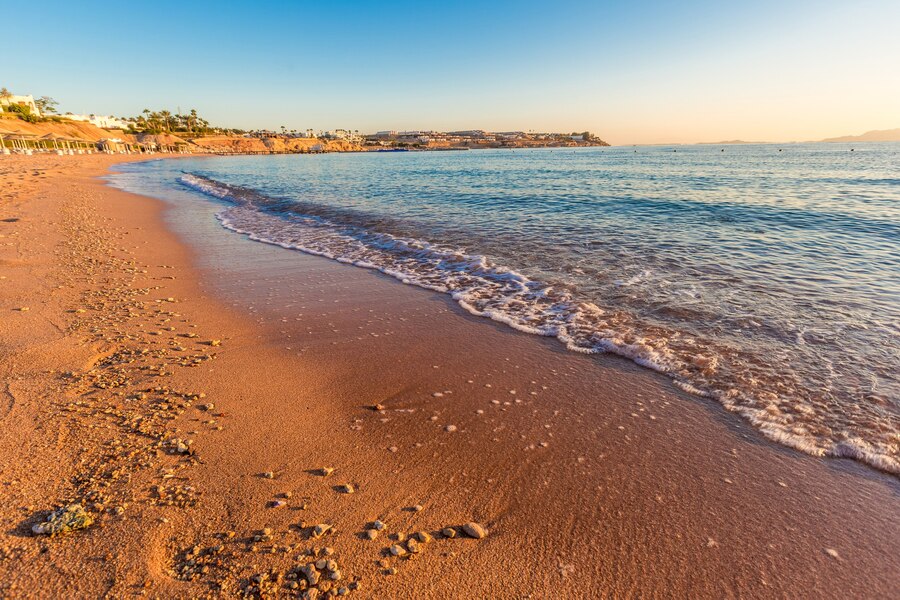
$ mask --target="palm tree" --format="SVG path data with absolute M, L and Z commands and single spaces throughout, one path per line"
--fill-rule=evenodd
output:
M 196 109 L 191 109 L 189 115 L 186 116 L 185 119 L 186 126 L 189 132 L 192 132 L 198 118 L 198 115 Z
M 173 115 L 170 111 L 166 110 L 159 111 L 159 117 L 162 121 L 163 126 L 165 131 L 171 131 L 171 123 Z

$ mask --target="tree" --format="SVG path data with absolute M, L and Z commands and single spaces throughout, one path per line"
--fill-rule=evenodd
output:
M 12 96 L 12 94 L 6 87 L 2 87 L 1 89 L 0 87 L 0 97 L 4 98 L 8 98 Z
M 164 131 L 168 132 L 171 131 L 172 115 L 171 111 L 165 110 L 161 110 L 158 114 L 160 120 L 163 127 Z
M 43 96 L 34 102 L 37 106 L 41 113 L 57 113 L 57 107 L 59 103 L 51 97 L 47 96 Z

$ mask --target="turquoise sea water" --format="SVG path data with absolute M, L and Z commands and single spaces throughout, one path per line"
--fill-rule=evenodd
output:
M 713 398 L 748 419 L 767 437 L 813 454 L 852 457 L 892 473 L 900 473 L 900 143 L 657 147 L 306 155 L 204 158 L 126 165 L 113 181 L 122 188 L 178 202 L 219 202 L 222 225 L 252 238 L 383 271 L 407 283 L 450 294 L 469 312 L 499 320 L 525 332 L 556 337 L 575 352 L 613 352 L 669 375 L 682 389 Z

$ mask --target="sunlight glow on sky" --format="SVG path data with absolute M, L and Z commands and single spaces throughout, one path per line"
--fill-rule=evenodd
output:
M 900 0 L 752 2 L 658 1 L 619 3 L 596 1 L 558 1 L 330 2 L 60 2 L 48 0 L 21 10 L 4 10 L 0 83 L 14 92 L 59 99 L 61 111 L 132 116 L 145 108 L 187 111 L 194 107 L 214 125 L 245 128 L 356 129 L 367 132 L 385 129 L 591 131 L 614 144 L 712 141 L 739 139 L 754 141 L 812 140 L 900 126 Z

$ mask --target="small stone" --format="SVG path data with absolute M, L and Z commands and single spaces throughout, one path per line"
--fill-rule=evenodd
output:
M 387 525 L 383 522 L 379 520 L 375 520 L 373 523 L 373 528 L 379 531 L 383 530 L 386 526 Z
M 314 526 L 312 534 L 314 538 L 318 538 L 331 529 L 331 525 L 325 524 L 318 524 Z
M 315 588 L 309 588 L 304 592 L 303 596 L 302 596 L 304 600 L 317 600 L 319 596 L 319 590 Z
M 418 541 L 422 543 L 430 543 L 432 540 L 432 536 L 428 533 L 424 531 L 420 531 L 415 534 Z
M 330 467 L 324 467 L 320 469 L 319 470 L 319 474 L 324 477 L 326 477 L 330 475 L 334 472 L 334 468 Z
M 301 571 L 305 576 L 309 584 L 309 585 L 313 586 L 317 584 L 320 578 L 320 574 L 315 568 L 313 564 L 308 564 L 301 568 Z
M 474 522 L 470 522 L 463 525 L 463 531 L 469 536 L 473 538 L 480 539 L 484 538 L 487 534 L 484 528 L 479 524 Z
M 336 569 L 336 570 L 331 571 L 329 576 L 331 580 L 336 581 L 340 581 L 338 580 L 342 579 L 342 575 L 341 571 Z
M 390 546 L 390 553 L 394 556 L 402 556 L 407 553 L 406 549 L 402 546 L 398 544 L 394 544 Z
M 339 490 L 340 492 L 346 494 L 353 494 L 355 490 L 352 484 L 345 484 L 341 486 L 340 485 Z
M 322 570 L 326 569 L 328 562 L 326 559 L 322 558 L 315 562 L 315 566 L 318 570 Z
M 373 405 L 370 408 L 375 411 L 382 411 L 386 408 L 383 404 L 377 403 Z
M 414 512 L 420 512 L 423 510 L 423 506 L 418 504 L 414 506 L 413 505 L 412 510 Z
M 374 529 L 368 529 L 365 534 L 366 536 L 369 540 L 373 540 L 377 538 L 378 537 L 378 533 L 379 532 Z
M 213 339 L 208 342 L 208 345 L 216 347 L 221 345 L 221 340 Z
M 457 431 L 457 427 L 456 426 L 451 424 L 446 426 L 445 429 L 446 432 L 453 432 Z
M 274 479 L 275 475 L 274 472 L 269 471 L 262 473 L 263 478 L 270 479 Z
M 835 559 L 840 559 L 840 556 L 837 550 L 830 548 L 825 548 L 825 553 L 829 555 L 831 557 Z
M 54 536 L 89 527 L 94 521 L 93 517 L 79 504 L 75 503 L 57 509 L 50 514 L 44 522 L 36 524 L 32 528 L 33 533 L 37 535 L 45 535 Z
M 419 543 L 416 539 L 409 539 L 407 542 L 407 550 L 412 553 L 416 554 L 422 551 L 421 545 Z
M 282 508 L 288 505 L 287 504 L 284 500 L 275 500 L 271 502 L 271 507 L 274 508 Z
M 29 307 L 19 307 L 17 310 L 20 312 L 26 312 L 30 310 Z
M 447 538 L 451 539 L 456 537 L 457 533 L 455 529 L 451 527 L 447 527 L 443 529 L 442 530 L 442 535 Z

